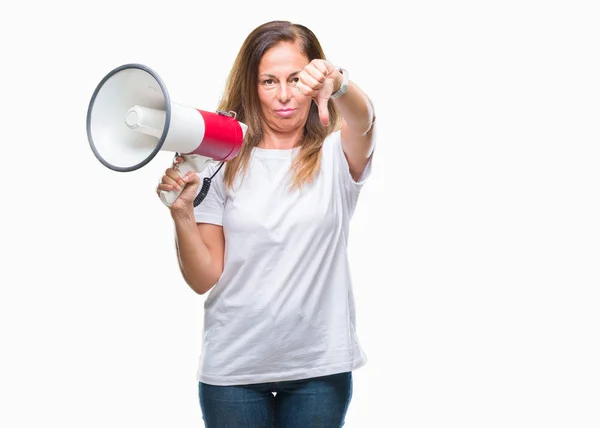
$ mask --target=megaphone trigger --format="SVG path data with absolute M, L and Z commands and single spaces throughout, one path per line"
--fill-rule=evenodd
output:
M 180 155 L 180 154 L 176 152 L 173 158 L 172 164 L 172 168 L 176 170 L 178 170 L 180 169 L 178 160 L 177 160 Z

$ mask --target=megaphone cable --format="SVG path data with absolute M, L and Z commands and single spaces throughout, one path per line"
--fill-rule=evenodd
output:
M 203 179 L 203 183 L 200 191 L 196 197 L 193 202 L 193 206 L 194 208 L 198 206 L 205 198 L 207 195 L 210 188 L 211 182 L 212 180 L 216 175 L 222 167 L 224 164 L 224 162 L 221 162 L 221 164 L 215 172 L 211 177 L 206 177 Z

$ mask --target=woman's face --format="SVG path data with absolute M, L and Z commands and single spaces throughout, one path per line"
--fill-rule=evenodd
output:
M 258 78 L 258 93 L 261 104 L 262 116 L 265 126 L 275 131 L 287 132 L 303 128 L 307 120 L 312 100 L 295 88 L 299 73 L 309 62 L 297 43 L 281 42 L 266 51 L 259 63 Z

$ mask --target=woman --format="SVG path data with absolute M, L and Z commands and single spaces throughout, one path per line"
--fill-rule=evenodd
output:
M 352 395 L 352 372 L 367 363 L 355 332 L 355 312 L 347 253 L 349 223 L 362 186 L 369 175 L 374 144 L 374 113 L 370 101 L 355 83 L 347 80 L 348 72 L 328 62 L 315 35 L 307 27 L 277 20 L 257 27 L 245 40 L 233 66 L 219 110 L 236 111 L 238 120 L 249 125 L 241 152 L 220 170 L 210 166 L 201 175 L 214 176 L 210 190 L 202 204 L 192 207 L 202 178 L 191 172 L 180 178 L 176 167 L 167 169 L 157 190 L 185 189 L 170 208 L 176 231 L 177 248 L 182 275 L 191 288 L 200 295 L 210 291 L 205 302 L 204 337 L 198 374 L 200 403 L 206 427 L 292 428 L 341 427 Z

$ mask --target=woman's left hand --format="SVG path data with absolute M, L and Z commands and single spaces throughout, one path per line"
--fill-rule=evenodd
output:
M 299 80 L 296 85 L 301 93 L 312 98 L 318 106 L 320 121 L 324 126 L 328 126 L 329 121 L 328 102 L 331 96 L 341 84 L 342 78 L 341 74 L 338 69 L 326 60 L 318 59 L 314 59 L 298 74 Z

